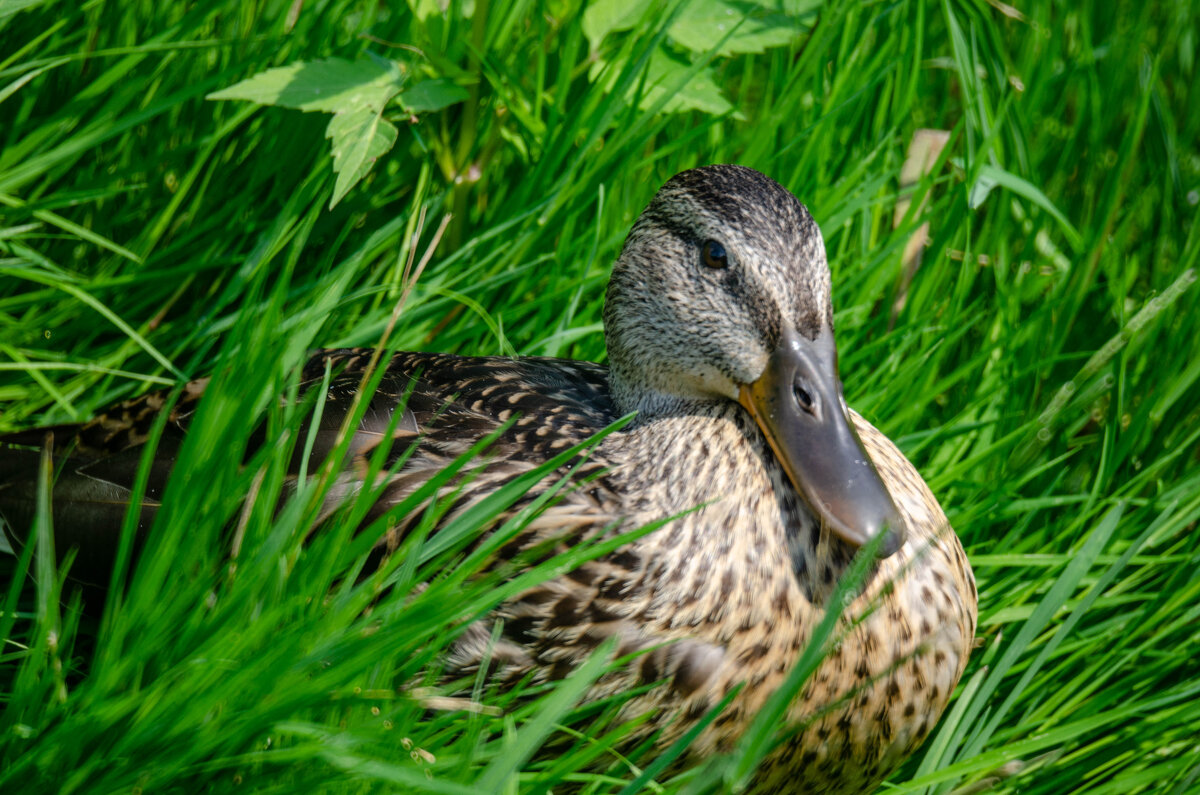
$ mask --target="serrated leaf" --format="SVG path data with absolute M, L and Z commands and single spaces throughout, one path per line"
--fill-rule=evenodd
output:
M 449 80 L 441 79 L 430 79 L 416 84 L 405 90 L 398 99 L 408 113 L 434 112 L 469 99 L 469 94 L 465 89 Z
M 811 27 L 799 17 L 766 9 L 756 3 L 731 0 L 693 0 L 673 24 L 668 35 L 678 44 L 696 53 L 706 53 L 716 46 L 718 55 L 725 56 L 749 53 L 761 53 L 768 49 L 786 45 L 805 33 Z
M 320 111 L 337 113 L 362 109 L 379 112 L 403 86 L 405 75 L 399 65 L 379 59 L 354 61 L 333 58 L 309 63 L 299 62 L 262 72 L 235 85 L 208 95 L 209 100 L 241 99 L 263 104 L 294 108 L 305 112 Z
M 327 127 L 326 137 L 331 139 L 334 170 L 337 176 L 330 208 L 334 207 L 356 183 L 368 173 L 378 158 L 390 150 L 396 141 L 398 131 L 395 126 L 381 117 L 380 112 L 366 107 L 361 107 L 350 111 L 335 114 Z

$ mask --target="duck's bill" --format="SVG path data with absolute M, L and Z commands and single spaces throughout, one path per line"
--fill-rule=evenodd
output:
M 880 554 L 889 556 L 903 545 L 903 524 L 889 493 L 855 430 L 844 401 L 836 369 L 836 350 L 831 329 L 824 331 L 812 342 L 791 329 L 787 329 L 780 347 L 773 353 L 763 374 L 755 382 L 740 387 L 740 403 L 751 413 L 792 482 L 812 510 L 838 536 L 859 548 L 881 533 Z

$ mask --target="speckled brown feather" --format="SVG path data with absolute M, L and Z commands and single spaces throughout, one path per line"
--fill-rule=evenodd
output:
M 329 496 L 331 509 L 363 484 L 354 474 L 366 471 L 366 462 L 391 426 L 393 410 L 404 402 L 405 415 L 396 423 L 389 464 L 416 442 L 416 449 L 366 518 L 368 522 L 397 503 L 481 439 L 514 420 L 486 451 L 489 464 L 457 498 L 460 510 L 519 473 L 602 430 L 618 418 L 607 393 L 604 368 L 590 363 L 536 358 L 464 357 L 444 354 L 398 353 L 393 357 L 352 438 L 349 468 Z M 119 403 L 85 424 L 15 433 L 0 440 L 11 445 L 40 446 L 47 431 L 53 432 L 56 466 L 63 468 L 54 492 L 55 517 L 63 555 L 73 546 L 81 550 L 73 570 L 74 577 L 93 584 L 105 584 L 115 552 L 116 541 L 154 415 L 166 406 L 169 392 L 164 390 Z M 333 373 L 320 423 L 314 432 L 313 460 L 321 460 L 333 452 L 339 432 L 373 351 L 369 349 L 332 349 L 315 353 L 301 373 L 302 389 L 321 385 L 327 364 Z M 140 527 L 144 534 L 151 522 L 207 379 L 189 383 L 170 414 L 150 471 Z M 14 527 L 28 526 L 32 520 L 36 482 L 32 476 L 38 452 L 9 447 L 0 458 L 0 510 Z M 596 500 L 588 495 L 566 495 L 550 512 L 560 515 L 580 512 L 570 504 L 581 500 L 596 522 L 614 520 L 596 512 Z M 396 547 L 409 526 L 402 521 L 380 543 L 381 552 Z M 593 476 L 599 468 L 590 464 L 582 472 Z M 299 432 L 304 439 L 310 431 L 306 424 Z M 457 481 L 445 491 L 460 489 Z M 298 469 L 299 455 L 291 463 Z
M 638 419 L 601 441 L 586 461 L 587 488 L 570 489 L 509 549 L 616 532 L 677 515 L 673 521 L 627 546 L 514 597 L 462 635 L 447 663 L 451 673 L 468 674 L 489 658 L 495 677 L 549 680 L 565 676 L 607 638 L 618 637 L 620 654 L 642 652 L 632 664 L 599 680 L 588 696 L 595 699 L 650 682 L 664 683 L 627 702 L 626 715 L 654 714 L 629 741 L 659 730 L 658 747 L 670 745 L 736 686 L 744 685 L 730 705 L 691 745 L 691 760 L 731 748 L 804 650 L 855 550 L 824 527 L 798 494 L 753 419 L 737 402 L 737 385 L 757 378 L 786 324 L 811 338 L 832 325 L 829 275 L 819 231 L 806 209 L 778 184 L 747 168 L 716 166 L 682 173 L 664 186 L 630 233 L 610 285 L 604 317 L 612 367 L 550 359 L 467 358 L 436 354 L 396 354 L 355 435 L 354 456 L 366 456 L 382 441 L 401 397 L 409 392 L 405 413 L 396 424 L 393 455 L 415 444 L 415 451 L 384 491 L 378 511 L 396 503 L 485 435 L 517 417 L 488 450 L 489 466 L 460 487 L 456 511 L 633 410 Z M 935 498 L 903 454 L 867 421 L 850 415 L 906 526 L 905 541 L 897 553 L 879 561 L 863 590 L 844 610 L 838 642 L 807 683 L 787 716 L 799 729 L 763 763 L 753 787 L 759 792 L 846 793 L 869 791 L 928 736 L 963 671 L 975 631 L 977 593 L 966 557 Z M 82 427 L 55 429 L 60 454 L 69 456 L 67 484 L 99 478 L 118 491 L 132 482 L 137 449 L 164 397 L 153 395 L 125 403 Z M 333 369 L 315 455 L 328 453 L 361 379 L 370 351 L 336 350 L 314 355 L 301 377 L 309 388 L 321 383 L 328 364 Z M 173 411 L 153 482 L 163 483 L 204 384 L 196 383 Z M 698 245 L 715 237 L 728 249 L 730 267 L 715 271 L 698 266 Z M 16 525 L 23 514 L 12 489 L 0 490 L 0 510 Z M 394 548 L 405 530 L 403 524 L 380 542 L 383 550 Z M 343 493 L 360 487 L 353 465 L 341 483 Z M 94 543 L 102 529 L 77 516 Z M 489 646 L 497 620 L 504 626 L 497 646 Z M 37 431 L 12 441 L 41 444 Z

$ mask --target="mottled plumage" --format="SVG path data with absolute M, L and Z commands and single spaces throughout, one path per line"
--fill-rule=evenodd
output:
M 819 231 L 807 210 L 786 190 L 757 172 L 731 165 L 685 171 L 666 184 L 636 223 L 614 270 L 604 311 L 611 369 L 588 363 L 539 358 L 509 359 L 406 353 L 395 355 L 355 438 L 355 455 L 367 455 L 383 436 L 399 398 L 411 389 L 396 450 L 417 442 L 416 452 L 391 483 L 377 510 L 385 510 L 488 432 L 517 417 L 489 449 L 490 465 L 459 495 L 460 508 L 634 410 L 637 419 L 598 444 L 585 463 L 586 487 L 568 490 L 510 548 L 613 533 L 678 514 L 685 514 L 617 551 L 527 591 L 496 610 L 504 629 L 497 648 L 488 650 L 493 620 L 468 629 L 448 660 L 452 670 L 469 673 L 488 655 L 498 677 L 561 678 L 607 638 L 617 636 L 622 654 L 647 649 L 633 664 L 597 683 L 592 698 L 666 679 L 628 704 L 628 715 L 657 711 L 642 733 L 661 728 L 660 748 L 674 741 L 740 682 L 746 686 L 692 746 L 692 758 L 730 749 L 804 650 L 861 538 L 889 532 L 892 543 L 843 617 L 844 636 L 812 676 L 787 716 L 804 727 L 766 760 L 755 783 L 758 791 L 848 793 L 871 789 L 927 737 L 963 671 L 975 630 L 976 598 L 973 576 L 957 538 L 924 481 L 895 445 L 842 403 L 833 354 L 829 272 Z M 84 426 L 58 429 L 59 447 L 75 446 L 56 492 L 56 532 L 84 548 L 76 570 L 103 579 L 146 431 L 163 396 L 153 395 L 127 402 Z M 306 368 L 305 383 L 319 383 L 329 359 L 334 370 L 316 456 L 330 450 L 370 351 L 339 350 L 317 353 Z M 197 381 L 174 411 L 150 482 L 150 498 L 159 496 L 203 384 Z M 15 528 L 27 526 L 33 481 L 11 478 L 0 492 L 0 510 Z M 0 469 L 11 472 L 36 452 L 9 448 Z M 87 505 L 96 489 L 118 507 L 98 514 Z M 407 528 L 402 525 L 380 542 L 381 555 L 394 548 Z M 708 240 L 720 242 L 721 262 L 702 255 Z M 39 443 L 40 431 L 9 440 Z M 352 465 L 341 488 L 356 488 Z

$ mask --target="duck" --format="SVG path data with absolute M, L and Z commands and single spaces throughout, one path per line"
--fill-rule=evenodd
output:
M 945 709 L 972 649 L 977 617 L 976 582 L 961 543 L 923 478 L 896 445 L 846 403 L 837 368 L 830 271 L 820 230 L 807 208 L 781 184 L 746 166 L 710 165 L 681 172 L 665 183 L 633 224 L 612 272 L 603 313 L 609 366 L 552 358 L 467 357 L 435 353 L 397 353 L 391 358 L 353 438 L 351 456 L 363 462 L 386 432 L 410 455 L 385 486 L 376 512 L 396 504 L 486 435 L 494 436 L 482 474 L 453 485 L 456 506 L 470 505 L 519 475 L 609 428 L 583 461 L 584 486 L 567 490 L 499 554 L 515 555 L 544 543 L 569 544 L 656 523 L 660 525 L 600 557 L 516 595 L 463 631 L 445 664 L 452 675 L 488 666 L 490 677 L 549 681 L 567 675 L 609 639 L 632 661 L 599 679 L 587 698 L 637 690 L 623 708 L 628 716 L 655 714 L 632 743 L 652 729 L 662 750 L 695 727 L 725 698 L 726 707 L 693 738 L 686 757 L 693 762 L 732 749 L 796 664 L 832 605 L 837 584 L 859 554 L 872 554 L 866 579 L 843 602 L 837 639 L 788 706 L 785 718 L 794 731 L 762 761 L 751 788 L 754 792 L 868 793 L 919 747 Z M 110 567 L 142 449 L 155 416 L 170 410 L 151 471 L 141 526 L 148 527 L 206 381 L 195 381 L 172 406 L 161 391 L 121 403 L 85 424 L 53 428 L 58 479 L 52 492 L 58 549 L 76 548 L 74 575 L 101 583 Z M 32 521 L 36 483 L 32 464 L 45 433 L 39 430 L 6 436 L 0 452 L 0 512 L 14 545 Z M 300 376 L 305 385 L 328 384 L 322 424 L 335 432 L 348 414 L 372 350 L 335 349 L 313 353 Z M 408 528 L 402 521 L 376 543 L 381 559 L 399 547 Z M 318 434 L 316 457 L 330 452 L 336 433 Z

